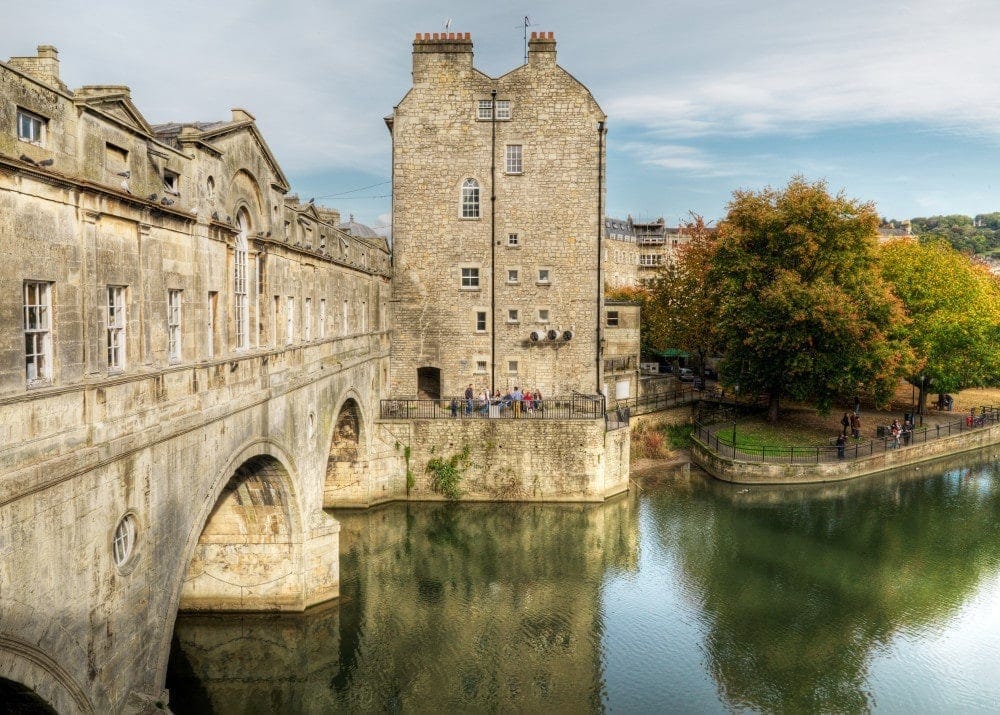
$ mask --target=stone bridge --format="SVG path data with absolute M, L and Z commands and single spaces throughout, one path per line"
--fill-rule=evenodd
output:
M 388 352 L 388 335 L 376 332 L 332 339 L 320 343 L 137 375 L 0 401 L 4 478 L 0 484 L 0 674 L 0 694 L 14 694 L 21 683 L 62 713 L 146 710 L 160 699 L 177 610 L 300 610 L 339 595 L 338 523 L 323 510 L 325 493 L 335 493 L 336 481 L 359 481 L 371 449 L 371 426 Z

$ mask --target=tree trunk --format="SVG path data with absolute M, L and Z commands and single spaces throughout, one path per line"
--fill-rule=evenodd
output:
M 777 421 L 778 417 L 779 399 L 779 391 L 775 389 L 769 392 L 768 421 L 773 423 Z
M 917 414 L 925 414 L 926 410 L 926 403 L 928 392 L 926 385 L 920 388 L 917 406 Z

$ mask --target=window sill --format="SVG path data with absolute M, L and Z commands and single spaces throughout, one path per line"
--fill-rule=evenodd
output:
M 503 173 L 507 176 L 519 176 L 523 175 L 524 171 L 506 171 Z
M 551 285 L 551 281 L 536 281 L 535 285 L 540 286 L 549 286 Z
M 472 217 L 460 216 L 459 215 L 459 220 L 464 221 L 477 221 L 481 220 L 481 216 Z
M 459 292 L 476 293 L 481 292 L 482 289 L 479 287 L 459 287 Z
M 26 389 L 28 390 L 41 389 L 39 388 L 51 387 L 53 383 L 51 378 L 41 378 L 26 382 Z

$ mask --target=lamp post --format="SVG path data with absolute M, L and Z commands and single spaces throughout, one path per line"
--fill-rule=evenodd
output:
M 921 390 L 918 400 L 917 411 L 920 417 L 920 427 L 923 423 L 923 419 L 922 411 L 923 403 L 919 399 L 919 398 L 923 398 L 924 394 L 925 386 L 925 376 L 923 373 L 920 377 L 921 383 Z
M 733 458 L 735 461 L 736 455 L 736 423 L 738 411 L 739 384 L 738 383 L 733 386 L 735 391 L 734 398 L 734 404 L 733 423 L 732 438 Z

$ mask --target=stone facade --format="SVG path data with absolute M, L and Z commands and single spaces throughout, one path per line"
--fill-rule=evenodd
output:
M 660 267 L 673 264 L 678 249 L 690 240 L 690 236 L 684 227 L 667 227 L 662 216 L 654 221 L 640 222 L 629 216 L 625 219 L 605 217 L 605 241 L 602 255 L 605 265 L 605 289 L 640 286 L 654 280 Z
M 634 398 L 639 395 L 640 359 L 640 334 L 641 306 L 636 303 L 608 300 L 605 304 L 605 327 L 606 343 L 604 355 L 604 369 L 605 381 L 601 391 L 609 401 Z
M 469 383 L 476 389 L 538 388 L 545 395 L 598 392 L 602 383 L 599 326 L 602 304 L 599 276 L 599 241 L 603 200 L 605 115 L 585 86 L 556 64 L 556 44 L 550 33 L 532 33 L 528 63 L 494 79 L 473 67 L 473 45 L 467 33 L 419 34 L 413 45 L 413 86 L 387 119 L 393 142 L 393 232 L 394 266 L 391 394 L 402 396 L 460 395 Z

